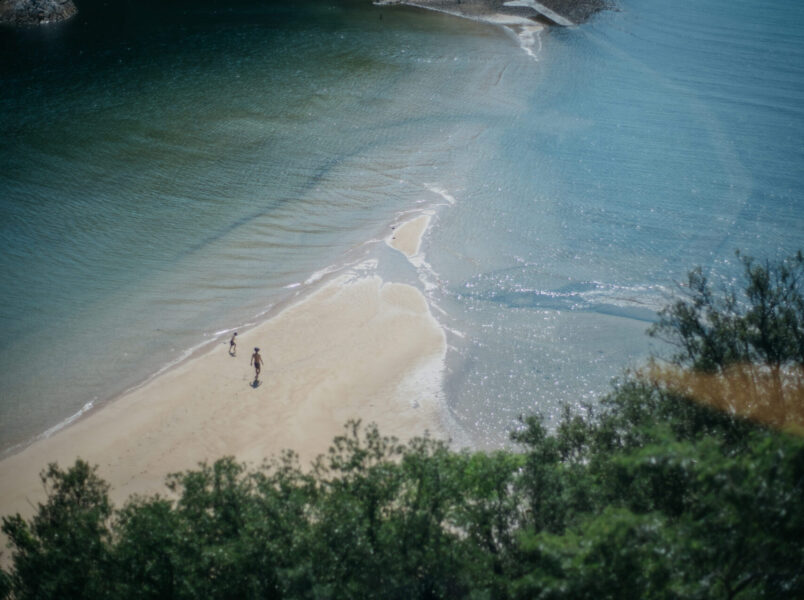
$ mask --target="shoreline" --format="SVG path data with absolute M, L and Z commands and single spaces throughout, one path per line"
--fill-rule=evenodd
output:
M 297 453 L 303 467 L 325 452 L 350 418 L 378 424 L 381 434 L 405 440 L 427 434 L 444 439 L 450 437 L 441 392 L 446 346 L 445 331 L 432 315 L 425 296 L 412 285 L 383 281 L 378 275 L 361 272 L 359 266 L 339 274 L 302 297 L 294 299 L 264 321 L 238 333 L 238 355 L 228 355 L 228 337 L 218 338 L 210 347 L 148 379 L 143 384 L 0 461 L 0 514 L 30 515 L 44 494 L 38 475 L 51 461 L 67 467 L 79 457 L 98 466 L 100 476 L 110 483 L 112 502 L 119 505 L 132 495 L 165 492 L 165 476 L 229 455 L 244 463 L 257 464 L 288 449 Z M 419 215 L 395 227 L 396 234 L 418 249 L 431 216 Z M 253 347 L 259 346 L 265 363 L 257 387 L 249 359 Z M 385 243 L 411 258 L 390 239 Z
M 174 370 L 213 351 L 215 347 L 228 343 L 229 335 L 236 331 L 243 333 L 251 330 L 280 315 L 287 309 L 301 303 L 321 289 L 343 277 L 344 273 L 357 271 L 370 273 L 376 266 L 373 261 L 349 260 L 324 267 L 311 273 L 296 283 L 283 287 L 289 294 L 252 316 L 248 317 L 238 325 L 209 333 L 209 337 L 181 351 L 180 355 L 150 371 L 143 373 L 140 379 L 121 391 L 87 401 L 75 412 L 26 439 L 0 449 L 0 463 L 33 445 L 48 439 L 119 400 L 137 391 Z M 396 232 L 407 231 L 403 235 L 410 237 L 411 233 L 418 238 L 414 242 L 417 252 L 433 214 L 433 210 L 418 208 L 401 212 L 389 227 Z M 378 235 L 362 244 L 383 243 L 406 256 L 412 266 L 418 267 L 417 261 L 391 241 L 391 236 Z M 422 228 L 412 224 L 423 214 L 429 216 Z

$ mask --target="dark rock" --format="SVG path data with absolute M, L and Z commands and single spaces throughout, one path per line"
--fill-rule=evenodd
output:
M 65 20 L 70 18 L 78 12 L 76 7 L 72 0 L 0 0 L 0 24 L 8 24 L 21 26 L 47 24 Z

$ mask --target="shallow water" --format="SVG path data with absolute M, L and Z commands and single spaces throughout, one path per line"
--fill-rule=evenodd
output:
M 643 332 L 674 283 L 696 263 L 727 279 L 736 273 L 735 248 L 761 257 L 783 255 L 801 247 L 804 117 L 804 10 L 795 3 L 711 0 L 671 10 L 658 0 L 632 1 L 580 28 L 542 33 L 537 61 L 519 48 L 517 38 L 498 28 L 408 8 L 321 0 L 301 4 L 188 2 L 84 5 L 78 19 L 46 30 L 0 31 L 0 309 L 0 444 L 6 449 L 58 425 L 92 403 L 101 404 L 195 350 L 265 316 L 340 266 L 379 256 L 385 277 L 418 282 L 450 333 L 445 398 L 456 421 L 476 445 L 499 445 L 522 411 L 556 415 L 560 404 L 595 400 L 622 369 L 644 360 L 650 345 Z M 424 243 L 425 261 L 416 273 L 379 242 L 402 212 L 427 208 L 436 213 Z
M 527 111 L 500 132 L 498 159 L 473 175 L 458 198 L 457 209 L 434 234 L 430 249 L 436 271 L 451 274 L 444 295 L 449 315 L 466 336 L 451 356 L 450 399 L 463 423 L 491 445 L 500 443 L 500 432 L 514 426 L 519 414 L 538 411 L 554 419 L 562 405 L 593 401 L 623 367 L 637 366 L 651 349 L 643 331 L 689 268 L 700 263 L 716 278 L 731 279 L 739 272 L 734 250 L 769 259 L 791 253 L 802 246 L 804 226 L 801 197 L 804 151 L 800 142 L 804 128 L 804 11 L 798 3 L 710 2 L 675 5 L 646 1 L 622 3 L 622 12 L 603 13 L 581 29 L 554 31 L 546 38 L 539 65 L 540 81 L 527 95 Z

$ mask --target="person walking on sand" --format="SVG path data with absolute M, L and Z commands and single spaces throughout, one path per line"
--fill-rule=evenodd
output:
M 234 332 L 233 335 L 230 340 L 229 347 L 229 353 L 232 357 L 236 355 L 236 342 L 237 332 Z
M 257 382 L 259 378 L 261 367 L 263 360 L 259 352 L 259 348 L 255 347 L 254 352 L 252 355 L 250 363 L 255 367 L 255 382 Z

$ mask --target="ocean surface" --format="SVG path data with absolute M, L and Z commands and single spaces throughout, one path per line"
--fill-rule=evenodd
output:
M 687 271 L 697 264 L 726 282 L 740 272 L 735 249 L 760 258 L 781 258 L 804 246 L 804 4 L 796 0 L 686 0 L 624 0 L 579 28 L 545 30 L 529 43 L 507 29 L 407 7 L 376 7 L 367 0 L 108 2 L 84 0 L 75 20 L 38 29 L 0 30 L 0 449 L 6 452 L 64 425 L 175 364 L 273 313 L 348 266 L 375 261 L 382 277 L 419 286 L 447 331 L 449 346 L 442 399 L 454 419 L 457 437 L 480 447 L 498 447 L 523 413 L 539 412 L 554 420 L 562 404 L 590 403 L 608 391 L 611 379 L 657 351 L 644 332 Z M 425 209 L 435 213 L 415 268 L 382 242 L 391 226 Z

